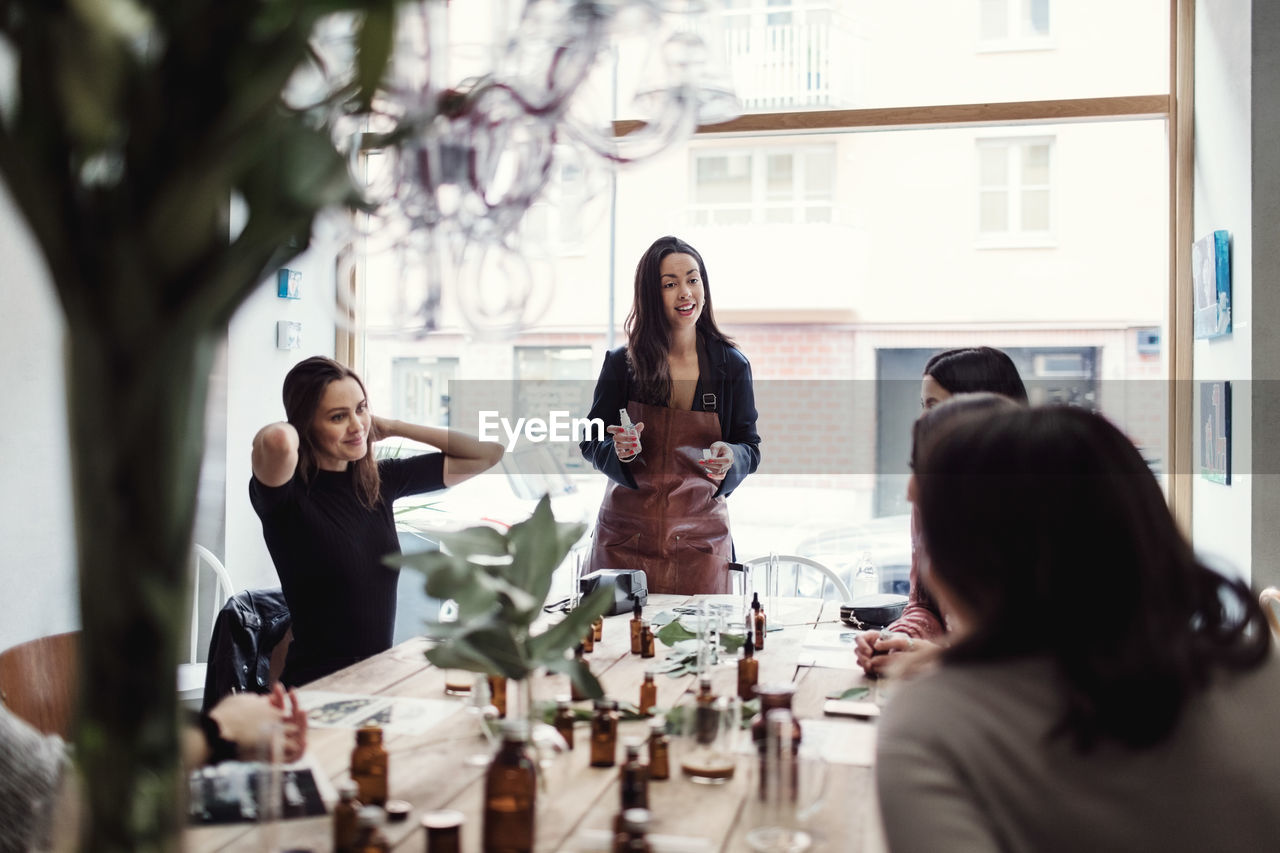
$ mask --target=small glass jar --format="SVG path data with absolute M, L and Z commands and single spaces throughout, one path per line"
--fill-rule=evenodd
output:
M 426 813 L 420 820 L 425 832 L 425 853 L 461 853 L 460 830 L 464 820 L 463 812 L 453 810 L 439 810 Z
M 619 714 L 616 701 L 608 699 L 599 699 L 594 702 L 594 710 L 591 727 L 590 765 L 594 767 L 613 767 L 616 763 L 616 756 Z
M 500 675 L 487 675 L 490 694 L 490 704 L 496 708 L 500 718 L 505 718 L 507 713 L 507 677 Z
M 601 641 L 604 622 L 604 618 L 602 614 L 596 618 L 592 623 L 593 639 L 595 641 Z
M 582 641 L 582 645 L 585 652 L 592 652 L 594 649 L 594 644 L 595 636 L 593 627 L 588 627 Z
M 553 721 L 553 726 L 563 739 L 570 750 L 574 748 L 574 728 L 575 718 L 570 704 L 572 700 L 567 696 L 558 696 L 556 700 L 556 711 Z
M 650 732 L 648 744 L 649 758 L 649 779 L 654 780 L 666 780 L 670 778 L 670 738 L 666 730 L 666 719 L 658 718 L 650 721 Z
M 588 698 L 586 694 L 582 692 L 577 683 L 571 679 L 571 701 L 582 701 Z M 583 666 L 589 669 L 589 665 L 583 657 L 585 649 L 581 643 L 575 649 L 574 654 L 575 660 Z
M 388 797 L 388 755 L 383 746 L 383 730 L 377 726 L 367 726 L 357 730 L 356 745 L 351 755 L 350 776 L 358 787 L 358 799 L 366 806 L 384 806 Z
M 620 806 L 623 811 L 633 808 L 648 808 L 648 782 L 649 776 L 648 767 L 639 760 L 643 741 L 633 739 L 625 744 L 625 760 L 620 772 Z
M 756 693 L 756 686 L 758 681 L 759 661 L 754 657 L 753 640 L 753 634 L 748 632 L 743 647 L 743 656 L 739 659 L 737 669 L 738 695 L 744 702 L 753 699 Z
M 629 624 L 630 632 L 631 654 L 641 654 L 641 648 L 642 607 L 638 599 L 633 603 L 632 617 Z
M 655 657 L 655 648 L 654 635 L 648 620 L 642 620 L 640 641 L 641 645 L 640 654 L 641 658 L 651 658 Z
M 484 793 L 482 848 L 487 851 L 515 851 L 532 853 L 535 835 L 536 777 L 535 764 L 527 749 L 528 725 L 527 720 L 504 720 L 502 727 L 503 742 L 491 763 L 486 775 Z
M 709 677 L 703 676 L 700 681 L 699 691 L 696 697 L 695 716 L 695 739 L 700 744 L 710 744 L 716 737 L 718 720 L 716 714 L 714 704 L 716 697 L 712 691 L 712 683 Z
M 644 675 L 644 679 L 640 687 L 638 705 L 640 713 L 646 716 L 652 715 L 657 704 L 657 687 L 655 681 L 655 670 L 647 669 Z
M 645 808 L 626 809 L 618 816 L 618 826 L 613 847 L 613 853 L 650 853 L 651 849 L 647 839 L 647 832 L 651 821 L 650 812 Z
M 390 843 L 381 828 L 384 822 L 383 810 L 375 806 L 365 806 L 358 812 L 358 833 L 354 848 L 361 853 L 390 853 Z
M 358 787 L 354 781 L 346 781 L 339 787 L 339 800 L 333 811 L 333 845 L 335 853 L 354 853 L 359 832 L 358 813 L 362 805 L 358 799 Z
M 752 600 L 754 648 L 758 651 L 764 649 L 765 636 L 767 629 L 767 617 L 758 597 L 758 593 L 755 593 Z

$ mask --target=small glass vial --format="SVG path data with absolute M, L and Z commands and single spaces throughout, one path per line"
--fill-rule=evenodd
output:
M 640 713 L 646 716 L 652 715 L 657 704 L 657 687 L 655 681 L 655 671 L 651 669 L 646 669 L 644 679 L 640 687 L 639 700 L 639 706 Z
M 594 649 L 594 629 L 589 626 L 581 642 L 585 652 L 592 652 Z
M 640 656 L 643 658 L 653 658 L 655 655 L 655 650 L 654 635 L 647 620 L 642 620 L 641 627 L 641 634 L 640 638 L 641 642 Z
M 383 746 L 383 730 L 377 726 L 366 726 L 357 731 L 356 746 L 351 754 L 350 775 L 358 787 L 358 800 L 366 806 L 384 806 L 388 797 L 388 755 Z
M 505 718 L 507 711 L 507 677 L 500 675 L 488 675 L 487 679 L 490 692 L 490 704 L 496 708 L 500 718 Z
M 705 676 L 700 679 L 699 692 L 696 697 L 695 720 L 695 739 L 700 744 L 711 744 L 715 739 L 719 723 L 714 705 L 716 697 L 712 692 L 711 678 Z
M 604 622 L 604 618 L 602 614 L 596 618 L 592 623 L 593 639 L 595 641 L 601 641 Z
M 650 732 L 648 744 L 649 758 L 649 779 L 654 780 L 666 780 L 670 778 L 670 739 L 666 729 L 666 721 L 660 717 L 650 721 Z
M 764 649 L 765 634 L 767 629 L 767 621 L 765 612 L 759 600 L 757 591 L 753 596 L 751 607 L 753 612 L 753 623 L 754 647 L 756 651 Z
M 613 767 L 616 763 L 616 756 L 619 714 L 616 701 L 607 699 L 599 699 L 594 701 L 594 710 L 591 727 L 590 752 L 590 765 L 594 767 Z
M 737 668 L 738 686 L 738 695 L 744 702 L 754 699 L 758 680 L 759 662 L 754 656 L 753 639 L 752 633 L 748 632 L 743 647 L 743 656 L 739 659 Z
M 641 648 L 642 606 L 638 598 L 634 602 L 632 611 L 633 615 L 629 623 L 630 631 L 631 653 L 636 654 L 641 654 Z
M 484 793 L 482 849 L 490 853 L 532 853 L 535 835 L 536 771 L 535 765 L 526 748 L 528 737 L 528 723 L 524 720 L 508 719 L 502 723 L 503 742 L 492 761 L 486 775 Z
M 579 688 L 577 682 L 571 679 L 571 701 L 582 701 L 588 698 Z M 583 645 L 580 644 L 575 647 L 574 656 L 576 661 L 589 669 L 589 666 L 583 656 L 585 651 Z
M 649 853 L 652 849 L 647 840 L 647 833 L 651 818 L 648 808 L 625 809 L 619 816 L 618 822 L 619 826 L 612 849 L 614 853 Z
M 571 699 L 567 696 L 558 696 L 556 700 L 556 711 L 553 721 L 553 726 L 564 740 L 568 749 L 573 749 L 574 743 L 574 726 L 575 720 L 573 712 L 570 706 Z
M 384 821 L 383 809 L 375 806 L 363 806 L 358 813 L 358 833 L 354 849 L 358 853 L 390 853 L 390 845 L 381 828 Z
M 621 809 L 624 811 L 631 808 L 648 808 L 648 783 L 649 775 L 648 768 L 640 759 L 642 740 L 628 740 L 625 746 L 625 760 L 620 772 L 620 787 Z
M 462 812 L 454 810 L 439 810 L 426 813 L 420 820 L 425 832 L 425 853 L 461 853 L 460 830 L 465 817 Z
M 359 788 L 354 781 L 346 781 L 339 788 L 339 801 L 333 808 L 333 845 L 335 853 L 354 853 L 356 843 L 359 833 L 358 814 L 362 805 L 357 798 Z

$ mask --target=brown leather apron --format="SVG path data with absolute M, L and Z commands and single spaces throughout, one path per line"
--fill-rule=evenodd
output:
M 702 450 L 723 437 L 716 412 L 678 410 L 630 401 L 627 409 L 632 422 L 643 423 L 640 456 L 629 465 L 638 488 L 632 489 L 610 480 L 598 515 L 589 568 L 643 569 L 650 593 L 705 594 L 732 592 L 727 566 L 731 558 L 731 542 L 726 501 L 715 494 L 720 484 L 709 479 L 701 465 Z

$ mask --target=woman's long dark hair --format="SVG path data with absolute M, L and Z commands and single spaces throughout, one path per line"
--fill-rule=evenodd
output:
M 990 392 L 1000 394 L 1022 404 L 1028 402 L 1028 395 L 1024 384 L 1011 358 L 1001 350 L 985 346 L 947 350 L 933 355 L 926 364 L 922 375 L 932 376 L 942 387 L 952 394 L 979 392 Z
M 695 327 L 700 336 L 732 346 L 733 341 L 717 327 L 713 316 L 711 292 L 705 265 L 701 256 L 692 246 L 673 236 L 664 236 L 655 241 L 642 256 L 636 267 L 632 307 L 624 326 L 628 339 L 628 356 L 635 384 L 635 398 L 641 402 L 663 406 L 669 405 L 672 392 L 670 372 L 667 358 L 671 343 L 669 326 L 664 312 L 661 288 L 661 262 L 667 255 L 686 254 L 694 258 L 699 268 L 703 288 L 704 306 Z
M 1207 686 L 1215 669 L 1242 670 L 1258 666 L 1269 653 L 1271 640 L 1263 614 L 1247 584 L 1217 573 L 1199 562 L 1172 518 L 1158 483 L 1131 441 L 1103 417 L 1075 408 L 1057 406 L 959 417 L 933 433 L 920 450 L 915 471 L 917 506 L 932 576 L 967 610 L 972 632 L 947 652 L 948 661 L 985 661 L 1043 655 L 1054 662 L 1065 693 L 1065 711 L 1053 735 L 1068 735 L 1081 750 L 1109 738 L 1140 749 L 1157 743 L 1172 733 L 1189 698 Z
M 354 379 L 368 398 L 363 383 L 355 372 L 335 360 L 320 356 L 314 356 L 297 363 L 285 377 L 283 389 L 283 399 L 287 420 L 297 431 L 299 438 L 299 453 L 298 466 L 304 482 L 310 482 L 318 469 L 313 431 L 314 419 L 325 390 L 333 382 L 348 378 Z M 354 486 L 361 503 L 370 508 L 376 507 L 380 500 L 380 479 L 372 448 L 374 437 L 371 431 L 368 439 L 369 449 L 362 458 L 352 463 Z

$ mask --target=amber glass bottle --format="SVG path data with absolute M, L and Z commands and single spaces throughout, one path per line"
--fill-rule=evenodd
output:
M 718 724 L 714 703 L 716 698 L 711 689 L 711 679 L 705 676 L 700 679 L 699 691 L 696 697 L 695 718 L 695 740 L 701 744 L 710 744 L 715 740 Z
M 505 718 L 507 709 L 507 677 L 500 675 L 488 675 L 487 678 L 490 690 L 491 699 L 490 703 L 497 709 L 499 718 Z
M 460 837 L 460 832 L 464 817 L 462 812 L 455 810 L 440 810 L 426 813 L 420 821 L 425 831 L 425 853 L 461 853 L 462 849 Z
M 381 727 L 367 726 L 358 730 L 356 744 L 351 756 L 350 771 L 351 778 L 358 786 L 358 799 L 364 805 L 384 806 L 388 797 L 388 756 L 383 746 L 383 733 Z
M 553 721 L 553 726 L 563 739 L 570 750 L 574 748 L 574 729 L 575 717 L 570 706 L 571 698 L 566 696 L 557 696 L 556 701 L 556 711 Z
M 743 655 L 738 662 L 738 695 L 745 702 L 755 697 L 758 678 L 759 661 L 754 657 L 753 644 L 753 634 L 748 632 L 743 647 Z
M 594 641 L 601 641 L 604 622 L 604 618 L 602 614 L 594 620 L 592 624 L 593 637 Z
M 358 794 L 358 787 L 352 780 L 341 784 L 339 791 L 339 802 L 334 806 L 333 817 L 333 844 L 335 853 L 354 853 L 356 841 L 359 833 L 358 812 L 362 805 L 357 798 Z
M 592 652 L 594 649 L 594 628 L 588 627 L 582 641 L 582 645 L 585 652 Z
M 649 757 L 649 779 L 654 780 L 667 780 L 670 776 L 670 739 L 666 731 L 666 721 L 660 717 L 650 722 L 650 734 L 648 743 Z
M 758 592 L 753 594 L 753 598 L 751 606 L 753 611 L 753 624 L 754 646 L 755 650 L 762 650 L 764 646 L 767 621 L 765 612 L 759 600 Z
M 588 698 L 579 688 L 576 682 L 571 680 L 571 701 L 582 701 Z M 589 666 L 583 656 L 585 651 L 583 645 L 581 644 L 575 647 L 574 655 L 576 660 L 584 666 Z
M 641 641 L 642 607 L 640 602 L 637 598 L 633 605 L 633 615 L 629 623 L 630 631 L 631 653 L 636 654 L 641 654 Z
M 527 752 L 528 725 L 526 720 L 505 720 L 502 726 L 503 742 L 491 763 L 486 776 L 484 794 L 482 846 L 484 853 L 532 853 L 535 834 L 536 773 L 534 762 Z
M 650 822 L 650 813 L 647 809 L 637 808 L 626 810 L 619 815 L 619 828 L 616 834 L 612 849 L 614 853 L 649 853 L 652 849 L 647 840 L 647 833 Z
M 652 714 L 657 704 L 657 687 L 654 679 L 656 674 L 653 669 L 647 669 L 644 675 L 644 679 L 640 687 L 638 708 L 642 714 L 647 716 Z
M 594 701 L 594 710 L 591 727 L 590 754 L 590 764 L 594 767 L 611 767 L 616 765 L 616 757 L 618 726 L 617 702 L 606 698 Z
M 790 716 L 790 728 L 791 750 L 793 758 L 798 755 L 802 734 L 801 725 L 792 712 L 792 702 L 794 694 L 794 686 L 790 684 L 757 685 L 756 692 L 760 699 L 760 711 L 753 721 L 751 727 L 752 738 L 757 750 L 761 766 L 760 779 L 760 798 L 765 799 L 766 785 L 764 769 L 767 747 L 767 725 L 766 721 L 770 711 L 777 709 L 785 710 Z M 792 762 L 792 773 L 794 777 L 798 772 L 798 763 Z M 795 779 L 793 778 L 793 791 Z
M 390 853 L 390 844 L 381 829 L 384 819 L 383 809 L 373 806 L 365 806 L 360 809 L 358 816 L 358 833 L 354 848 L 355 853 Z
M 620 771 L 620 806 L 623 811 L 632 808 L 648 808 L 648 789 L 649 769 L 640 759 L 642 741 L 636 740 L 627 742 L 625 749 L 625 761 Z
M 653 658 L 655 655 L 655 648 L 654 635 L 650 625 L 647 620 L 642 620 L 641 629 L 641 643 L 640 656 L 643 658 Z

